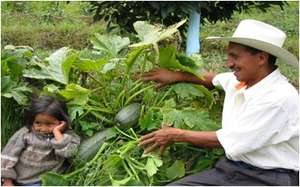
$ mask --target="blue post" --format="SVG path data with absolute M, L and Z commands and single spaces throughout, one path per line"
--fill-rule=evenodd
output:
M 189 23 L 187 39 L 186 50 L 186 55 L 189 56 L 195 53 L 199 53 L 200 51 L 200 39 L 199 35 L 200 29 L 200 14 L 195 10 L 193 10 L 190 14 L 189 19 Z

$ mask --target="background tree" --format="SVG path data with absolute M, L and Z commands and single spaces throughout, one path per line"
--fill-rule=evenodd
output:
M 181 20 L 189 17 L 189 25 L 187 33 L 185 28 L 181 28 L 180 31 L 182 36 L 187 39 L 187 44 L 186 53 L 189 55 L 200 51 L 200 39 L 199 35 L 200 29 L 200 22 L 204 25 L 206 21 L 214 23 L 219 20 L 229 20 L 235 11 L 240 12 L 255 7 L 265 12 L 270 7 L 273 5 L 280 6 L 283 10 L 284 1 L 176 1 L 172 2 L 168 1 L 127 1 L 123 2 L 121 1 L 117 2 L 113 1 L 92 1 L 91 3 L 90 11 L 94 11 L 94 21 L 102 19 L 108 22 L 107 30 L 110 30 L 114 28 L 116 24 L 120 26 L 122 30 L 130 32 L 134 31 L 133 27 L 133 23 L 138 20 L 147 20 L 153 23 L 160 23 L 168 26 L 180 21 Z

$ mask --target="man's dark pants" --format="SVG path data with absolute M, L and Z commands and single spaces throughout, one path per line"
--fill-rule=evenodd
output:
M 232 161 L 226 158 L 223 158 L 216 163 L 215 168 L 188 176 L 180 180 L 179 180 L 167 185 L 172 186 L 207 186 L 211 185 L 216 186 L 275 186 L 299 186 L 299 173 L 291 170 L 281 169 L 274 169 L 270 170 L 258 168 L 254 166 L 247 164 L 243 162 L 238 162 Z

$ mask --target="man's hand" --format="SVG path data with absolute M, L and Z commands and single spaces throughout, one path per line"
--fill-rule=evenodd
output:
M 141 137 L 139 145 L 140 146 L 150 145 L 145 149 L 145 153 L 148 153 L 158 148 L 159 148 L 160 154 L 162 154 L 167 146 L 172 143 L 173 143 L 176 138 L 182 134 L 182 130 L 180 129 L 168 127 L 163 127 L 163 128 Z
M 10 179 L 4 179 L 3 186 L 14 186 L 13 181 Z
M 177 71 L 173 71 L 161 68 L 157 69 L 155 69 L 143 75 L 141 78 L 144 81 L 154 81 L 158 83 L 156 87 L 158 88 L 162 87 L 166 85 L 173 84 L 179 82 L 186 82 L 203 85 L 204 86 L 209 89 L 213 89 L 215 87 L 212 83 L 213 78 L 215 77 L 215 73 L 209 73 L 207 72 L 203 74 L 202 78 L 200 78 L 190 73 Z
M 161 68 L 157 69 L 156 69 L 149 71 L 151 72 L 146 73 L 142 76 L 142 80 L 147 82 L 148 81 L 154 81 L 158 83 L 156 87 L 158 88 L 181 81 L 181 78 L 183 73 L 181 72 L 173 71 Z

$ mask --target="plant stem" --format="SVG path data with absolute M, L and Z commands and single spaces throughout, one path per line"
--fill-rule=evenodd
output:
M 144 88 L 140 90 L 127 99 L 126 103 L 125 101 L 125 106 L 135 97 L 146 90 L 150 88 L 154 87 L 154 85 L 150 85 L 150 86 Z

